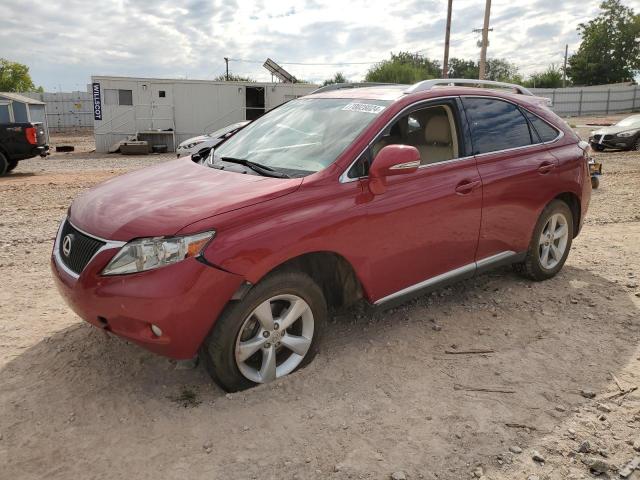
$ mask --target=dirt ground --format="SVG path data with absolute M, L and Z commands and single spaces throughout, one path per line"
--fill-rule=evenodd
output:
M 212 384 L 203 368 L 186 369 L 85 324 L 66 307 L 53 285 L 48 261 L 56 229 L 70 202 L 79 192 L 115 175 L 170 159 L 172 155 L 138 157 L 108 156 L 92 153 L 89 141 L 77 152 L 21 162 L 12 174 L 0 180 L 0 273 L 4 283 L 0 293 L 0 479 L 187 479 L 385 479 L 389 478 L 529 480 L 593 478 L 591 471 L 607 470 L 598 478 L 614 478 L 640 451 L 640 389 L 640 349 L 640 152 L 596 154 L 604 163 L 605 176 L 594 194 L 584 230 L 575 242 L 565 268 L 555 279 L 532 284 L 505 268 L 372 316 L 353 311 L 332 320 L 319 357 L 308 367 L 284 379 L 239 394 L 227 395 Z M 470 349 L 490 349 L 488 354 L 447 354 Z M 584 124 L 594 119 L 572 119 L 570 123 Z

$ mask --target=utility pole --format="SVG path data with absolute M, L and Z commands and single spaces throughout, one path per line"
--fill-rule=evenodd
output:
M 490 16 L 491 0 L 486 0 L 485 12 L 484 17 L 484 23 L 482 31 L 482 41 L 480 58 L 479 71 L 479 79 L 484 81 L 486 74 L 486 54 L 488 43 L 489 22 Z
M 443 63 L 442 78 L 448 78 L 449 51 L 450 41 L 451 18 L 452 14 L 452 0 L 448 0 L 448 4 L 447 17 L 445 38 L 444 57 Z
M 563 88 L 566 88 L 566 72 L 567 68 L 568 48 L 568 44 L 566 44 L 565 47 L 564 63 L 563 74 L 563 85 L 562 83 Z
M 229 59 L 228 57 L 224 57 L 224 58 L 226 65 L 226 75 L 225 77 L 226 81 L 229 81 Z

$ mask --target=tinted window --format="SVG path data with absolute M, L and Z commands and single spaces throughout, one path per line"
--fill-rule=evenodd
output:
M 7 105 L 0 105 L 0 123 L 10 123 L 9 106 Z
M 543 120 L 537 116 L 527 111 L 525 113 L 527 117 L 533 126 L 539 137 L 541 142 L 548 142 L 554 140 L 558 135 L 558 131 Z
M 133 105 L 132 96 L 132 90 L 118 90 L 119 96 L 119 105 Z
M 474 153 L 479 154 L 524 146 L 533 144 L 528 122 L 518 108 L 513 104 L 500 100 L 485 98 L 462 98 L 463 104 L 471 125 L 472 140 Z
M 13 102 L 13 106 L 14 120 L 16 122 L 23 123 L 29 121 L 27 111 L 27 105 L 23 103 L 17 102 Z

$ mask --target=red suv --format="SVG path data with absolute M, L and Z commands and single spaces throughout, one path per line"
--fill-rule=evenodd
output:
M 323 89 L 272 110 L 211 151 L 203 162 L 179 159 L 114 178 L 80 195 L 73 203 L 57 234 L 51 262 L 60 292 L 72 309 L 89 323 L 134 342 L 147 349 L 175 359 L 190 359 L 199 354 L 215 382 L 233 392 L 286 375 L 312 360 L 329 312 L 361 300 L 373 305 L 389 305 L 453 281 L 473 276 L 490 268 L 510 263 L 534 281 L 551 278 L 562 268 L 586 212 L 591 188 L 584 145 L 568 125 L 522 87 L 502 84 L 515 90 L 463 87 L 458 80 L 420 82 L 415 85 Z

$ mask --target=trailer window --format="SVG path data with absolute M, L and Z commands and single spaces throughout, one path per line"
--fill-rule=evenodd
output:
M 116 105 L 131 106 L 133 105 L 132 96 L 132 90 L 114 89 L 104 89 L 104 101 L 105 105 Z
M 132 90 L 118 90 L 119 96 L 119 105 L 124 105 L 131 106 L 133 105 L 132 94 Z

